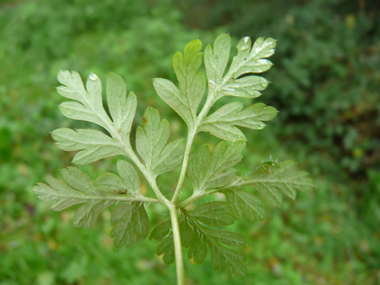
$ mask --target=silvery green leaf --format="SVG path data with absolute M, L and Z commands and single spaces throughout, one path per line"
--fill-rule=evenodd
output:
M 268 85 L 268 81 L 265 78 L 257 76 L 247 76 L 242 78 L 229 80 L 223 87 L 221 91 L 224 96 L 231 96 L 247 98 L 258 98 L 261 94 L 259 91 L 265 90 Z
M 170 133 L 170 128 L 167 120 L 161 120 L 158 111 L 149 107 L 145 112 L 143 118 L 143 128 L 139 127 L 137 128 L 136 139 L 136 147 L 138 152 L 143 160 L 148 171 L 155 177 L 162 173 L 170 171 L 176 168 L 182 164 L 183 155 L 184 153 L 185 143 L 183 139 L 173 141 L 167 144 Z
M 208 132 L 215 136 L 228 141 L 232 141 L 245 139 L 244 134 L 234 126 L 239 126 L 257 130 L 262 129 L 266 126 L 263 122 L 271 120 L 276 116 L 278 112 L 275 108 L 267 106 L 261 103 L 255 104 L 243 110 L 244 104 L 240 102 L 233 102 L 222 107 L 206 118 L 198 131 Z
M 237 47 L 238 53 L 234 58 L 231 65 L 229 70 L 226 76 L 227 79 L 238 79 L 241 75 L 249 73 L 261 73 L 267 71 L 272 65 L 271 61 L 264 59 L 269 57 L 274 54 L 274 49 L 276 45 L 276 41 L 271 38 L 266 38 L 261 37 L 257 39 L 252 48 L 251 45 L 251 39 L 248 37 L 243 37 L 239 42 L 236 47 Z
M 107 80 L 107 99 L 113 122 L 108 116 L 103 106 L 102 99 L 102 88 L 100 80 L 96 75 L 92 73 L 87 80 L 85 88 L 78 72 L 60 71 L 58 75 L 58 81 L 64 85 L 57 88 L 58 93 L 63 96 L 74 101 L 64 102 L 60 105 L 61 112 L 67 117 L 72 119 L 88 121 L 102 126 L 112 137 L 95 130 L 79 130 L 75 131 L 63 128 L 53 132 L 53 138 L 58 141 L 58 146 L 66 151 L 81 150 L 74 158 L 73 163 L 80 164 L 86 164 L 107 157 L 117 155 L 127 155 L 123 141 L 128 147 L 130 132 L 137 106 L 136 96 L 131 92 L 127 99 L 126 94 L 126 87 L 122 78 L 114 74 L 110 74 Z
M 173 59 L 173 66 L 179 83 L 180 89 L 179 89 L 171 82 L 169 80 L 157 78 L 154 81 L 154 86 L 159 96 L 182 117 L 189 127 L 193 127 L 197 114 L 197 110 L 206 88 L 206 81 L 204 75 L 198 71 L 202 63 L 202 53 L 200 53 L 202 43 L 198 40 L 194 40 L 186 45 L 183 56 L 180 52 L 176 53 Z
M 235 170 L 230 168 L 239 162 L 243 158 L 241 153 L 245 147 L 245 141 L 235 141 L 227 147 L 226 142 L 222 142 L 217 145 L 212 154 L 207 145 L 201 147 L 197 152 L 193 152 L 190 154 L 187 173 L 192 183 L 195 192 L 203 191 L 207 189 L 221 187 L 231 183 L 236 179 Z
M 104 158 L 117 155 L 126 155 L 126 152 L 116 140 L 97 130 L 87 129 L 79 129 L 75 131 L 67 128 L 60 128 L 52 132 L 52 137 L 57 143 L 58 147 L 65 151 L 79 151 L 74 157 L 72 162 L 78 165 L 87 164 L 98 160 Z
M 118 160 L 117 167 L 120 177 L 112 173 L 106 173 L 102 175 L 95 181 L 95 185 L 102 190 L 114 193 L 123 194 L 130 193 L 133 197 L 137 197 L 140 193 L 140 181 L 139 176 L 137 171 L 129 162 L 122 160 Z
M 65 181 L 64 182 L 51 177 L 45 178 L 48 184 L 40 183 L 32 189 L 42 201 L 53 201 L 51 208 L 56 211 L 60 211 L 75 204 L 86 203 L 78 209 L 74 217 L 74 226 L 89 228 L 94 224 L 101 211 L 107 207 L 114 204 L 123 199 L 121 197 L 102 190 L 95 186 L 93 181 L 83 172 L 73 167 L 69 167 L 60 171 Z
M 217 226 L 217 227 L 230 225 L 234 223 L 234 219 L 227 211 L 229 207 L 228 203 L 220 201 L 214 201 L 212 202 L 204 203 L 192 211 L 187 212 L 190 216 L 195 218 L 199 221 L 207 225 L 212 226 Z
M 119 174 L 123 181 L 126 188 L 131 194 L 135 196 L 139 194 L 141 190 L 140 187 L 140 181 L 138 173 L 134 166 L 128 162 L 123 160 L 119 160 L 117 163 L 117 167 Z
M 282 202 L 282 198 L 280 190 L 294 200 L 296 196 L 296 190 L 307 191 L 316 186 L 313 180 L 310 178 L 308 173 L 303 171 L 297 171 L 295 168 L 296 163 L 292 161 L 286 161 L 281 163 L 277 163 L 273 161 L 268 162 L 263 164 L 249 177 L 240 185 L 245 186 L 250 186 L 259 191 L 268 202 L 276 206 L 280 206 Z
M 86 85 L 87 91 L 84 87 L 83 83 L 79 74 L 74 71 L 70 73 L 69 71 L 60 71 L 57 78 L 60 83 L 64 85 L 57 88 L 58 93 L 64 97 L 74 100 L 79 101 L 79 103 L 74 101 L 65 102 L 60 105 L 60 109 L 63 115 L 71 119 L 82 120 L 92 122 L 101 126 L 107 130 L 110 131 L 111 122 L 103 107 L 101 85 L 100 79 L 93 73 L 88 78 Z
M 198 132 L 207 132 L 214 136 L 222 139 L 223 140 L 232 142 L 235 141 L 242 140 L 246 141 L 246 138 L 242 131 L 230 124 L 222 122 L 217 122 L 213 123 L 204 123 L 199 127 Z
M 139 236 L 144 239 L 145 239 L 149 232 L 149 219 L 144 206 L 143 203 L 137 202 L 132 202 L 127 204 L 123 204 L 117 207 L 112 214 L 111 218 L 111 222 L 115 224 L 111 232 L 111 235 L 114 239 L 114 245 L 119 248 L 120 247 L 129 247 L 134 241 L 134 231 Z
M 210 45 L 206 47 L 205 52 L 205 65 L 210 86 L 214 85 L 219 84 L 224 74 L 229 58 L 231 46 L 231 37 L 227 34 L 223 34 L 218 36 L 214 42 L 213 49 Z
M 257 197 L 250 193 L 240 189 L 235 188 L 235 189 L 223 191 L 226 197 L 227 201 L 231 208 L 231 213 L 234 217 L 234 218 L 241 221 L 244 214 L 250 222 L 255 222 L 253 221 L 261 220 L 265 218 L 265 211 L 263 207 L 263 204 Z
M 115 127 L 118 132 L 122 134 L 124 141 L 128 141 L 131 128 L 135 114 L 137 106 L 137 100 L 135 94 L 131 91 L 129 95 L 127 100 L 126 95 L 126 86 L 124 80 L 120 76 L 111 73 L 107 79 L 107 100 L 110 113 Z

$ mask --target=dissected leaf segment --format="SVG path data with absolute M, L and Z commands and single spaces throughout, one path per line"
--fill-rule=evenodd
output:
M 296 171 L 294 162 L 290 161 L 279 163 L 271 161 L 262 164 L 248 177 L 240 177 L 233 167 L 240 162 L 247 140 L 240 127 L 258 130 L 265 127 L 264 121 L 273 120 L 278 110 L 260 103 L 245 107 L 242 102 L 230 102 L 209 115 L 210 109 L 217 100 L 225 96 L 257 98 L 268 85 L 268 81 L 257 74 L 267 71 L 273 65 L 268 59 L 274 52 L 276 41 L 271 38 L 258 38 L 252 46 L 250 37 L 242 38 L 237 45 L 237 54 L 229 65 L 231 42 L 230 35 L 221 35 L 215 39 L 213 47 L 209 46 L 201 53 L 202 43 L 197 39 L 186 45 L 184 53 L 174 54 L 173 65 L 179 84 L 160 78 L 154 79 L 154 87 L 161 98 L 181 117 L 188 127 L 187 139 L 171 140 L 169 122 L 161 118 L 158 111 L 150 107 L 145 111 L 141 126 L 137 126 L 135 150 L 131 145 L 130 136 L 137 105 L 136 95 L 132 92 L 127 95 L 126 86 L 122 78 L 114 74 L 109 75 L 106 84 L 107 113 L 103 105 L 101 82 L 95 74 L 91 74 L 84 85 L 78 72 L 60 71 L 57 78 L 62 85 L 57 88 L 58 93 L 69 100 L 58 107 L 67 118 L 92 122 L 102 127 L 104 132 L 92 129 L 76 129 L 61 128 L 54 131 L 52 135 L 58 146 L 65 151 L 78 151 L 73 160 L 73 164 L 82 165 L 119 154 L 127 159 L 117 161 L 117 173 L 105 173 L 94 181 L 77 168 L 69 167 L 61 171 L 64 182 L 50 177 L 46 178 L 47 184 L 40 183 L 32 189 L 43 201 L 53 201 L 51 208 L 57 212 L 75 204 L 81 204 L 74 217 L 74 226 L 89 228 L 94 224 L 101 211 L 108 207 L 114 207 L 111 220 L 114 225 L 111 233 L 116 247 L 128 247 L 134 242 L 136 237 L 160 240 L 156 252 L 168 264 L 176 262 L 178 284 L 185 284 L 182 247 L 187 249 L 188 258 L 199 264 L 203 263 L 207 254 L 211 254 L 212 267 L 218 271 L 225 269 L 232 275 L 243 277 L 246 271 L 244 256 L 236 247 L 246 244 L 243 235 L 220 229 L 246 217 L 251 222 L 265 218 L 265 203 L 281 206 L 282 192 L 294 200 L 297 190 L 306 191 L 316 186 L 306 172 Z M 156 182 L 157 176 L 181 167 L 181 173 L 171 201 L 163 195 Z M 149 219 L 145 209 L 148 203 L 158 203 L 168 206 L 171 218 L 163 222 L 150 231 Z M 201 132 L 206 132 L 223 140 L 211 151 L 207 145 L 192 148 L 194 137 Z M 227 200 L 204 203 L 192 210 L 187 209 L 188 205 L 205 196 L 217 192 L 224 194 Z M 185 200 L 178 201 L 186 175 L 193 185 L 193 194 Z M 144 196 L 140 190 L 140 175 L 145 178 L 155 194 L 155 198 Z M 199 70 L 204 59 L 206 76 Z M 207 96 L 204 105 L 200 106 L 203 96 Z

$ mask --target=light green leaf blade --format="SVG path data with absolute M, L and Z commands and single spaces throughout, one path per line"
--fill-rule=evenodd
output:
M 198 132 L 207 132 L 214 136 L 219 138 L 223 140 L 232 142 L 240 140 L 246 140 L 246 138 L 242 131 L 230 124 L 223 122 L 217 122 L 213 123 L 205 123 L 200 126 L 198 130 Z
M 226 79 L 236 79 L 244 74 L 251 73 L 261 73 L 267 71 L 272 65 L 271 61 L 264 59 L 269 57 L 274 54 L 274 49 L 276 45 L 276 41 L 271 38 L 258 38 L 251 48 L 251 40 L 248 36 L 240 40 L 236 47 L 238 51 L 237 56 L 235 56 L 233 60 L 230 68 L 227 75 L 226 74 Z
M 295 169 L 296 163 L 292 161 L 286 161 L 281 163 L 277 163 L 271 160 L 270 162 L 264 163 L 248 178 L 244 179 L 245 181 L 240 185 L 245 186 L 251 186 L 260 192 L 265 199 L 270 203 L 276 206 L 280 206 L 282 202 L 280 191 L 284 192 L 288 196 L 294 200 L 296 196 L 296 190 L 304 191 L 308 191 L 316 186 L 313 180 L 310 178 L 308 173 L 303 171 L 298 171 Z
M 57 78 L 59 82 L 64 85 L 57 88 L 58 93 L 64 97 L 74 100 L 79 101 L 80 103 L 72 101 L 68 102 L 63 102 L 60 106 L 61 113 L 70 119 L 82 120 L 92 122 L 101 126 L 110 132 L 110 125 L 112 124 L 104 109 L 102 102 L 101 85 L 100 79 L 96 75 L 92 73 L 89 77 L 86 83 L 87 91 L 84 87 L 80 75 L 74 71 L 70 73 L 69 71 L 60 71 Z
M 242 78 L 229 80 L 222 88 L 222 92 L 224 96 L 230 96 L 248 98 L 258 98 L 261 94 L 259 91 L 266 89 L 268 85 L 268 81 L 265 78 L 257 76 L 247 76 Z
M 231 213 L 234 217 L 236 219 L 241 221 L 244 214 L 250 222 L 255 222 L 253 221 L 261 220 L 265 218 L 265 211 L 263 207 L 263 203 L 256 197 L 252 194 L 243 190 L 239 189 L 229 190 L 223 191 L 226 197 L 227 201 L 231 208 Z
M 137 106 L 137 100 L 135 95 L 132 91 L 129 95 L 127 100 L 126 95 L 126 86 L 124 80 L 119 76 L 115 74 L 111 73 L 107 79 L 107 87 L 106 91 L 109 110 L 112 117 L 115 128 L 123 135 L 124 140 L 129 140 L 129 136 L 131 128 L 135 114 Z
M 114 245 L 119 248 L 122 247 L 129 247 L 134 241 L 134 231 L 139 236 L 144 239 L 145 239 L 149 232 L 149 220 L 143 203 L 137 202 L 131 202 L 133 203 L 123 204 L 117 207 L 114 211 L 111 217 L 111 222 L 115 224 L 111 232 L 111 235 L 114 239 Z
M 102 175 L 95 181 L 95 185 L 100 189 L 104 191 L 107 191 L 111 193 L 120 194 L 129 194 L 134 197 L 137 197 L 141 195 L 140 188 L 140 181 L 139 176 L 137 171 L 129 162 L 122 160 L 118 160 L 117 165 L 118 170 L 120 177 L 112 173 L 106 173 Z
M 57 142 L 58 147 L 65 151 L 80 151 L 75 156 L 72 162 L 78 165 L 83 165 L 108 157 L 119 155 L 127 155 L 125 151 L 118 142 L 107 135 L 97 130 L 85 129 L 79 129 L 75 131 L 67 128 L 60 128 L 53 131 L 52 134 L 53 139 Z
M 95 180 L 95 186 L 104 191 L 116 194 L 126 194 L 127 192 L 127 187 L 122 179 L 116 175 L 112 173 L 105 173 L 98 177 L 99 178 Z
M 274 108 L 261 103 L 255 104 L 243 110 L 244 104 L 240 102 L 233 102 L 222 107 L 206 118 L 198 131 L 210 132 L 213 135 L 228 141 L 233 141 L 245 139 L 244 134 L 239 129 L 233 126 L 239 126 L 257 130 L 263 129 L 266 125 L 262 122 L 272 120 L 277 115 L 278 111 Z
M 47 184 L 40 183 L 32 189 L 42 201 L 53 201 L 51 208 L 56 211 L 60 211 L 75 204 L 86 203 L 78 209 L 74 217 L 73 223 L 75 227 L 83 227 L 88 228 L 94 225 L 101 211 L 107 207 L 116 203 L 122 199 L 120 196 L 112 194 L 106 191 L 103 191 L 95 186 L 93 181 L 83 172 L 73 167 L 66 168 L 60 171 L 65 181 L 64 182 L 51 177 L 46 178 Z
M 180 90 L 171 82 L 167 80 L 158 78 L 154 80 L 154 86 L 159 96 L 182 117 L 189 127 L 193 127 L 197 116 L 197 110 L 206 89 L 206 80 L 202 72 L 198 72 L 199 69 L 202 63 L 202 54 L 200 51 L 202 47 L 202 43 L 198 40 L 194 40 L 186 45 L 183 56 L 180 52 L 176 53 L 173 59 L 173 67 L 180 85 Z
M 137 151 L 144 161 L 146 168 L 153 176 L 157 176 L 162 173 L 170 171 L 181 165 L 185 146 L 184 140 L 177 140 L 166 144 L 170 134 L 170 130 L 169 123 L 165 120 L 160 121 L 160 117 L 158 111 L 150 107 L 144 112 L 143 123 L 143 128 L 138 127 L 136 137 L 136 145 Z
M 142 193 L 141 192 L 140 183 L 140 179 L 137 171 L 134 167 L 133 165 L 126 161 L 122 160 L 118 160 L 117 164 L 117 168 L 120 176 L 121 177 L 126 188 L 133 196 L 137 196 Z
M 207 189 L 221 187 L 231 183 L 236 179 L 235 170 L 230 168 L 239 162 L 243 158 L 241 153 L 245 147 L 245 141 L 236 141 L 227 147 L 226 142 L 219 143 L 215 148 L 212 155 L 207 145 L 202 147 L 196 152 L 191 152 L 189 159 L 187 174 L 190 179 L 194 189 L 194 192 L 200 192 Z
M 206 47 L 205 52 L 205 65 L 210 86 L 214 86 L 217 84 L 219 84 L 224 74 L 229 58 L 231 46 L 231 37 L 227 34 L 223 34 L 218 36 L 214 42 L 213 49 L 210 45 Z

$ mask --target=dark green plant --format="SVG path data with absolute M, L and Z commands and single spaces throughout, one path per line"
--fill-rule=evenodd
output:
M 246 271 L 244 255 L 232 247 L 245 245 L 244 236 L 219 228 L 230 225 L 245 217 L 251 222 L 265 218 L 264 203 L 245 188 L 254 189 L 260 193 L 264 201 L 279 207 L 282 201 L 281 191 L 294 200 L 296 189 L 306 191 L 315 186 L 308 174 L 294 169 L 295 163 L 291 161 L 280 163 L 273 161 L 263 162 L 249 177 L 239 177 L 233 167 L 241 160 L 246 141 L 244 134 L 236 126 L 259 130 L 265 127 L 264 121 L 272 120 L 277 114 L 277 109 L 260 104 L 255 104 L 245 109 L 242 102 L 230 102 L 209 115 L 210 109 L 218 99 L 228 96 L 248 98 L 257 98 L 269 83 L 264 78 L 253 74 L 267 71 L 273 65 L 267 58 L 273 54 L 276 40 L 260 38 L 252 45 L 250 37 L 242 38 L 237 45 L 238 52 L 227 70 L 230 53 L 231 43 L 229 35 L 221 35 L 215 40 L 214 47 L 207 46 L 204 55 L 200 52 L 203 44 L 197 39 L 187 45 L 183 54 L 179 52 L 174 56 L 173 65 L 179 84 L 179 88 L 169 80 L 158 78 L 154 79 L 154 86 L 158 94 L 186 123 L 188 130 L 188 138 L 168 142 L 170 134 L 169 122 L 161 119 L 158 111 L 150 107 L 146 110 L 142 119 L 142 127 L 137 128 L 135 150 L 131 145 L 130 134 L 137 106 L 136 95 L 131 91 L 128 96 L 123 78 L 113 74 L 108 75 L 106 92 L 109 115 L 103 106 L 101 81 L 94 73 L 90 74 L 85 87 L 78 72 L 61 71 L 57 77 L 62 86 L 58 87 L 59 94 L 71 100 L 60 105 L 60 111 L 68 118 L 92 122 L 102 127 L 106 132 L 92 129 L 56 129 L 52 135 L 60 148 L 67 151 L 78 151 L 72 162 L 81 166 L 107 157 L 120 155 L 126 158 L 117 162 L 118 175 L 107 172 L 94 181 L 77 168 L 69 167 L 61 171 L 64 182 L 51 177 L 46 178 L 47 184 L 39 183 L 33 190 L 43 201 L 53 201 L 51 208 L 57 212 L 75 204 L 83 204 L 74 215 L 74 226 L 87 228 L 93 225 L 102 210 L 110 206 L 116 206 L 111 217 L 114 227 L 111 234 L 117 247 L 129 247 L 135 240 L 135 235 L 146 239 L 150 231 L 150 224 L 144 203 L 155 203 L 165 205 L 170 213 L 170 219 L 156 226 L 150 234 L 150 239 L 163 239 L 156 251 L 168 265 L 176 260 L 178 284 L 185 284 L 182 247 L 188 248 L 188 256 L 199 264 L 203 263 L 210 249 L 213 268 L 218 271 L 225 269 L 231 274 L 243 277 Z M 182 170 L 175 190 L 171 200 L 164 196 L 155 179 L 161 174 L 178 168 Z M 194 137 L 201 132 L 207 132 L 223 140 L 211 151 L 207 145 L 192 151 Z M 224 194 L 227 201 L 213 201 L 202 204 L 193 210 L 189 210 L 188 206 L 201 198 L 217 192 Z M 186 173 L 193 187 L 192 195 L 185 200 L 179 201 Z M 156 197 L 145 197 L 140 190 L 140 174 L 146 178 Z M 207 79 L 199 69 L 204 57 Z M 208 90 L 205 103 L 200 107 L 207 86 Z

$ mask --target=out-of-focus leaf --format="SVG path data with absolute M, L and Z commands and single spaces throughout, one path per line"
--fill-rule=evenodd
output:
M 114 195 L 108 192 L 104 191 L 93 185 L 95 184 L 87 175 L 76 168 L 69 167 L 60 171 L 65 181 L 63 182 L 51 177 L 47 177 L 46 180 L 48 184 L 40 183 L 32 189 L 42 201 L 53 201 L 51 208 L 56 211 L 60 211 L 75 204 L 86 203 L 78 209 L 74 217 L 74 226 L 88 228 L 94 225 L 95 222 L 101 211 L 107 207 L 114 204 L 124 199 L 118 195 Z
M 280 193 L 280 190 L 294 200 L 296 196 L 296 190 L 307 191 L 316 186 L 313 180 L 309 176 L 307 172 L 294 170 L 296 163 L 292 161 L 286 161 L 281 163 L 277 163 L 271 160 L 270 162 L 264 163 L 248 178 L 240 185 L 243 186 L 251 186 L 259 191 L 268 202 L 276 206 L 280 206 L 282 202 L 282 197 Z
M 229 190 L 223 191 L 231 208 L 231 213 L 234 217 L 234 218 L 241 221 L 244 214 L 250 222 L 252 222 L 266 218 L 265 217 L 265 211 L 263 207 L 263 203 L 256 197 L 252 194 L 243 190 L 239 189 Z

